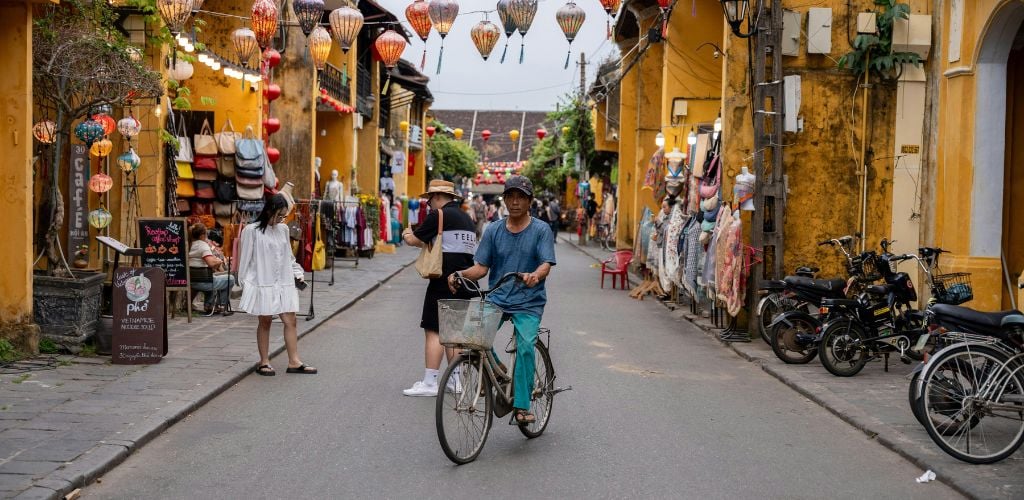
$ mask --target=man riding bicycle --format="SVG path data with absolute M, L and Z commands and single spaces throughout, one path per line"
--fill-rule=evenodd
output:
M 521 176 L 510 176 L 505 183 L 504 201 L 509 213 L 508 217 L 487 226 L 474 257 L 474 266 L 449 276 L 449 285 L 453 293 L 459 285 L 459 278 L 478 280 L 489 274 L 492 288 L 501 277 L 510 272 L 520 273 L 524 286 L 504 287 L 489 294 L 487 299 L 502 310 L 513 323 L 517 349 L 513 378 L 515 419 L 518 424 L 525 425 L 535 422 L 536 418 L 529 410 L 535 375 L 535 357 L 534 346 L 546 302 L 545 279 L 556 262 L 555 258 L 553 234 L 547 225 L 529 215 L 533 197 L 533 187 L 530 180 Z

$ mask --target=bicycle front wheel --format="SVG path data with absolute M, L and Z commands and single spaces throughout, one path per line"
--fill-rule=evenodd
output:
M 483 368 L 484 358 L 480 352 L 466 352 L 449 365 L 439 382 L 439 389 L 436 401 L 436 429 L 442 449 L 447 457 L 453 462 L 460 465 L 474 461 L 481 452 L 491 427 L 493 399 L 490 381 Z
M 554 373 L 553 366 L 547 348 L 541 341 L 537 340 L 535 344 L 536 360 L 535 368 L 534 387 L 531 395 L 530 412 L 534 414 L 536 421 L 530 424 L 518 426 L 520 431 L 528 438 L 532 439 L 540 436 L 544 431 L 549 421 L 551 409 L 553 405 Z
M 1024 377 L 1013 369 L 1021 365 L 1015 361 L 1006 366 L 1007 356 L 993 349 L 983 346 L 966 344 L 945 352 L 939 358 L 932 360 L 932 365 L 923 376 L 924 380 L 920 397 L 923 423 L 933 441 L 944 451 L 959 460 L 974 464 L 987 464 L 1000 461 L 1010 456 L 1024 443 Z

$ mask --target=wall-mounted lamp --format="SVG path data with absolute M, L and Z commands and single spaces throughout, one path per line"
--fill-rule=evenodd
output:
M 763 10 L 761 0 L 757 0 L 753 10 L 750 9 L 750 0 L 720 0 L 727 21 L 734 35 L 741 38 L 748 38 L 756 34 L 758 30 L 757 26 L 759 17 Z M 741 32 L 741 26 L 744 21 L 747 21 L 749 32 L 745 33 Z M 751 12 L 755 13 L 753 18 L 749 17 Z

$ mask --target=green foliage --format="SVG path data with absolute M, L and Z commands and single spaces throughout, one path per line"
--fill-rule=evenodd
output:
M 576 167 L 577 153 L 581 151 L 581 156 L 587 171 L 592 174 L 608 174 L 608 167 L 595 161 L 595 138 L 589 106 L 581 105 L 579 100 L 570 96 L 560 110 L 548 113 L 547 121 L 555 126 L 554 134 L 550 135 L 535 145 L 524 171 L 524 175 L 531 179 L 537 189 L 560 192 L 564 189 L 566 179 L 570 176 L 579 177 L 584 169 Z M 563 135 L 561 127 L 568 127 L 568 131 Z
M 6 361 L 4 362 L 13 361 L 19 359 L 23 356 L 21 354 L 7 339 L 0 339 L 0 361 Z
M 478 155 L 476 151 L 465 142 L 456 140 L 446 134 L 436 134 L 428 143 L 428 150 L 432 158 L 433 164 L 432 177 L 437 178 L 453 179 L 457 177 L 472 177 L 476 175 Z M 431 124 L 439 130 L 447 129 L 441 122 L 435 121 Z
M 865 34 L 859 35 L 855 38 L 852 51 L 842 56 L 838 62 L 838 68 L 854 70 L 859 76 L 871 70 L 883 79 L 897 79 L 904 63 L 919 65 L 923 62 L 918 54 L 910 52 L 892 52 L 893 25 L 897 18 L 909 19 L 910 6 L 904 3 L 898 3 L 894 0 L 874 0 L 875 5 L 882 8 L 881 12 L 876 13 L 876 22 L 878 34 Z
M 45 338 L 40 340 L 39 345 L 39 352 L 46 354 L 54 354 L 59 352 L 59 346 L 52 341 Z
M 95 345 L 87 343 L 83 343 L 81 347 L 81 351 L 80 351 L 79 355 L 83 357 L 95 357 L 97 354 Z

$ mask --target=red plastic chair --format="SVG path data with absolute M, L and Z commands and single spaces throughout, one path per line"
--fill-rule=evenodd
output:
M 612 285 L 614 290 L 616 284 L 616 277 L 621 278 L 621 288 L 626 290 L 629 286 L 628 270 L 633 258 L 633 252 L 630 250 L 618 250 L 608 259 L 601 263 L 601 287 L 603 290 L 605 279 L 605 274 L 612 275 Z

